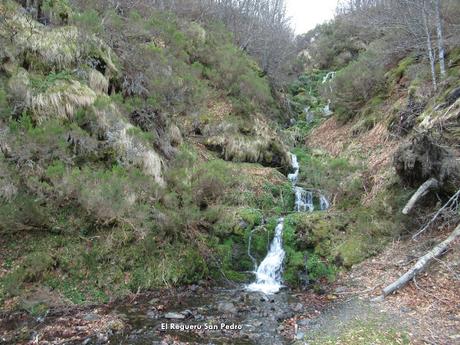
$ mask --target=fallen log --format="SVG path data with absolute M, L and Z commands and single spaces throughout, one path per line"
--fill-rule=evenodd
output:
M 413 195 L 408 202 L 404 208 L 402 212 L 403 214 L 408 215 L 412 210 L 419 200 L 423 198 L 430 190 L 437 189 L 439 188 L 439 182 L 434 178 L 430 178 L 419 187 L 419 188 Z
M 426 269 L 429 264 L 435 259 L 442 255 L 448 248 L 453 241 L 460 236 L 460 225 L 458 225 L 450 235 L 447 239 L 437 245 L 425 255 L 421 257 L 413 267 L 398 279 L 394 282 L 383 289 L 382 293 L 382 297 L 385 297 L 390 294 L 403 287 L 410 281 L 418 274 Z

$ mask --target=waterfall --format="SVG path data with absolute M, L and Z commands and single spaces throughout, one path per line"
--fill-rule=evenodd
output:
M 310 212 L 314 211 L 313 198 L 313 194 L 311 191 L 307 191 L 300 187 L 296 186 L 294 187 L 295 195 L 295 211 L 298 212 L 304 212 L 308 211 Z
M 256 282 L 253 283 L 247 286 L 247 291 L 259 291 L 268 294 L 272 294 L 278 292 L 282 286 L 282 266 L 285 255 L 285 252 L 282 245 L 282 236 L 284 225 L 284 218 L 279 218 L 275 231 L 275 236 L 271 244 L 267 255 L 256 270 Z
M 324 84 L 329 81 L 334 79 L 336 74 L 336 72 L 335 71 L 331 71 L 329 72 L 323 77 L 322 84 Z
M 300 169 L 298 161 L 297 156 L 293 154 L 291 154 L 291 165 L 294 170 L 294 173 L 288 174 L 288 178 L 292 183 L 294 186 L 296 185 L 298 181 L 299 171 Z
M 336 72 L 332 71 L 330 72 L 328 72 L 322 81 L 322 84 L 324 84 L 328 83 L 330 92 L 332 93 L 333 91 L 333 84 L 327 82 L 333 81 L 336 76 Z M 333 114 L 333 110 L 332 112 L 330 106 L 331 105 L 331 101 L 329 98 L 327 104 L 323 109 L 323 115 L 327 117 L 332 115 Z
M 331 101 L 329 98 L 327 105 L 323 108 L 323 112 L 324 116 L 329 116 L 333 114 L 333 113 L 330 108 L 331 102 Z
M 329 209 L 330 205 L 329 201 L 328 200 L 324 195 L 320 194 L 320 210 L 323 211 Z
M 268 252 L 266 256 L 257 268 L 255 272 L 256 277 L 256 281 L 245 288 L 249 291 L 258 291 L 267 294 L 273 294 L 278 292 L 282 286 L 282 277 L 283 261 L 285 256 L 285 252 L 282 245 L 282 238 L 284 226 L 284 218 L 280 218 L 275 229 L 275 235 Z M 291 166 L 295 172 L 288 174 L 288 179 L 291 181 L 295 195 L 295 211 L 298 212 L 314 211 L 313 200 L 313 193 L 297 186 L 300 168 L 296 154 L 291 154 Z M 252 258 L 250 254 L 250 249 L 248 249 L 249 256 Z M 326 202 L 328 201 L 324 198 Z

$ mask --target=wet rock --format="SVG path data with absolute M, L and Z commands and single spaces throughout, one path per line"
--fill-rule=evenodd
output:
M 185 319 L 185 315 L 181 314 L 182 313 L 169 312 L 164 315 L 164 318 L 169 319 Z
M 201 315 L 196 315 L 195 318 L 196 321 L 204 321 L 205 319 L 205 317 Z
M 158 314 L 157 312 L 153 310 L 149 310 L 147 313 L 147 317 L 151 319 L 156 319 L 158 318 Z
M 305 337 L 305 333 L 301 332 L 298 332 L 295 337 L 296 340 L 301 340 Z
M 193 317 L 193 312 L 190 310 L 187 309 L 181 312 L 181 314 L 183 314 L 186 318 Z
M 89 313 L 87 314 L 82 318 L 86 321 L 98 321 L 100 318 L 100 316 L 94 313 Z
M 299 313 L 297 312 L 301 312 L 304 308 L 304 307 L 302 303 L 298 303 L 296 304 L 291 308 L 293 311 Z
M 312 320 L 307 319 L 304 319 L 300 320 L 296 323 L 300 326 L 309 326 L 312 322 Z
M 264 295 L 264 297 L 263 295 L 260 299 L 261 302 L 268 302 L 269 300 L 269 298 L 268 297 Z
M 160 300 L 158 299 L 160 298 L 153 298 L 148 302 L 151 306 L 152 305 L 158 304 Z
M 218 304 L 218 311 L 225 314 L 236 314 L 238 311 L 234 304 L 230 302 L 222 302 Z

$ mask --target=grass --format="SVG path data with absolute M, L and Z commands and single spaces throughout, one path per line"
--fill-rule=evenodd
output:
M 343 330 L 339 336 L 326 336 L 313 340 L 308 344 L 315 345 L 382 345 L 409 345 L 410 341 L 409 336 L 404 332 L 388 326 L 387 324 L 379 324 L 378 322 L 366 321 L 354 321 Z

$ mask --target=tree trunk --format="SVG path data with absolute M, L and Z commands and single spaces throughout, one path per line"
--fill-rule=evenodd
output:
M 439 187 L 439 183 L 436 179 L 432 178 L 431 178 L 424 183 L 423 183 L 410 199 L 404 208 L 402 212 L 404 215 L 408 215 L 412 210 L 418 201 L 424 197 L 429 191 L 433 189 L 437 189 Z
M 435 64 L 435 56 L 433 50 L 431 34 L 429 27 L 428 20 L 428 16 L 425 5 L 425 2 L 423 2 L 423 6 L 422 13 L 424 26 L 426 37 L 427 48 L 428 58 L 429 58 L 431 71 L 433 87 L 436 92 L 437 89 L 437 82 Z
M 442 242 L 436 246 L 426 254 L 420 258 L 414 266 L 397 280 L 383 289 L 382 295 L 384 297 L 390 294 L 403 287 L 410 281 L 419 273 L 424 271 L 431 262 L 431 261 L 445 253 L 448 248 L 452 242 L 460 236 L 460 226 L 459 224 L 446 240 Z
M 435 0 L 436 23 L 437 35 L 438 50 L 440 67 L 440 71 L 441 79 L 443 79 L 446 77 L 445 56 L 445 52 L 444 41 L 442 21 L 441 15 L 440 4 L 440 0 Z

